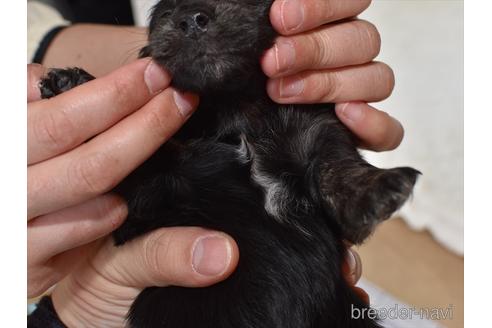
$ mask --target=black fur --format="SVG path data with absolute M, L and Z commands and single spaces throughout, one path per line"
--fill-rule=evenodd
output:
M 207 288 L 159 287 L 147 288 L 138 296 L 129 313 L 130 327 L 215 328 L 274 328 L 379 327 L 375 320 L 350 318 L 351 308 L 367 308 L 344 279 L 341 269 L 345 254 L 344 239 L 358 244 L 369 236 L 377 223 L 387 218 L 403 204 L 410 195 L 419 172 L 411 168 L 379 169 L 365 162 L 356 150 L 354 139 L 333 113 L 333 104 L 311 105 L 280 105 L 272 102 L 265 93 L 265 78 L 261 73 L 258 60 L 264 50 L 272 44 L 275 34 L 269 22 L 268 13 L 272 0 L 162 0 L 155 6 L 150 26 L 149 45 L 142 50 L 142 56 L 151 56 L 174 75 L 174 87 L 201 93 L 201 107 L 178 134 L 115 189 L 129 202 L 128 220 L 113 234 L 117 246 L 156 228 L 171 226 L 200 226 L 227 232 L 237 241 L 241 254 L 237 270 L 225 281 Z
M 41 81 L 40 85 L 41 97 L 44 98 L 50 98 L 69 90 L 77 86 L 94 79 L 94 77 L 82 69 L 78 68 L 73 68 L 71 69 L 51 69 L 48 73 L 46 77 Z

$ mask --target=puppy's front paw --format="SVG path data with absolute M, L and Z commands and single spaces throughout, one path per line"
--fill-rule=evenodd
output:
M 46 77 L 43 78 L 40 83 L 40 89 L 42 98 L 45 99 L 50 98 L 67 91 L 77 86 L 87 82 L 94 79 L 94 77 L 82 69 L 78 68 L 68 68 L 66 69 L 54 69 L 50 70 Z

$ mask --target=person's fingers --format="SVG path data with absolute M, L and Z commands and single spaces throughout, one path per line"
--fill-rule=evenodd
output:
M 370 0 L 343 1 L 337 0 L 276 0 L 273 4 L 270 11 L 270 19 L 273 26 L 280 34 L 287 35 L 295 34 L 313 29 L 324 24 L 355 16 L 364 11 L 370 4 Z
M 352 286 L 352 290 L 356 293 L 359 298 L 367 304 L 369 304 L 369 297 L 367 293 L 362 289 L 355 286 L 360 279 L 362 275 L 362 263 L 361 259 L 359 255 L 356 251 L 351 248 L 347 248 L 345 260 L 342 266 L 342 272 L 347 282 Z
M 172 285 L 188 287 L 204 287 L 218 282 L 228 277 L 233 271 L 238 263 L 239 255 L 238 247 L 231 237 L 223 233 L 196 227 L 179 227 L 177 228 L 163 228 L 129 242 L 115 250 L 111 242 L 107 243 L 94 259 L 92 264 L 105 278 L 115 282 L 119 285 L 137 288 L 144 288 L 150 286 L 163 286 Z
M 149 59 L 142 59 L 119 69 L 105 77 L 89 82 L 53 98 L 28 104 L 28 164 L 35 163 L 52 157 L 74 148 L 88 139 L 112 126 L 126 116 L 139 109 L 159 92 L 168 87 L 171 79 L 168 73 L 159 66 Z
M 127 117 L 111 128 L 71 151 L 46 161 L 30 166 L 27 173 L 28 189 L 28 219 L 74 205 L 102 194 L 112 189 L 125 177 L 149 157 L 183 125 L 197 106 L 198 98 L 191 94 L 182 94 L 172 88 L 168 88 L 156 96 L 140 110 Z
M 360 257 L 357 252 L 350 248 L 348 248 L 346 253 L 345 262 L 343 263 L 342 270 L 346 280 L 352 285 L 355 285 L 359 280 L 362 274 L 362 263 Z
M 368 294 L 362 288 L 353 286 L 355 287 L 352 288 L 357 295 L 360 299 L 368 305 L 370 304 L 370 298 Z
M 32 298 L 36 297 L 47 291 L 51 287 L 60 281 L 76 267 L 79 263 L 83 261 L 100 246 L 100 239 L 91 243 L 83 245 L 73 249 L 71 249 L 55 256 L 44 263 L 28 265 L 27 272 L 27 297 Z
M 108 234 L 117 228 L 124 220 L 127 214 L 127 206 L 123 199 L 113 194 L 106 194 L 90 200 L 84 203 L 69 207 L 56 212 L 41 216 L 28 222 L 27 234 L 28 246 L 28 263 L 43 262 L 58 254 L 85 244 L 87 244 Z
M 289 37 L 277 37 L 274 47 L 268 50 L 262 60 L 263 70 L 267 76 L 272 77 L 284 76 L 307 70 L 326 69 L 363 64 L 371 61 L 378 55 L 381 43 L 379 34 L 375 26 L 367 21 L 359 20 L 354 20 L 322 27 L 307 34 L 301 34 Z
M 47 72 L 46 68 L 39 64 L 27 64 L 27 102 L 37 101 L 41 99 L 41 95 L 39 85 L 41 79 Z
M 270 97 L 275 101 L 282 104 L 297 103 L 319 103 L 336 102 L 359 101 L 371 102 L 380 101 L 390 96 L 394 86 L 394 75 L 392 70 L 388 65 L 378 62 L 373 62 L 365 65 L 347 67 L 333 70 L 306 71 L 286 77 L 270 79 L 267 84 L 267 90 Z
M 337 115 L 342 122 L 346 126 L 359 138 L 361 147 L 375 151 L 381 151 L 392 150 L 399 146 L 404 137 L 404 130 L 400 122 L 385 112 L 376 109 L 368 104 L 359 102 L 352 103 L 338 103 L 335 108 Z

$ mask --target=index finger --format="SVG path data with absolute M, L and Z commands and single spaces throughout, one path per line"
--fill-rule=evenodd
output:
M 170 84 L 170 75 L 148 58 L 139 60 L 121 68 L 106 76 L 89 82 L 57 96 L 28 104 L 28 164 L 37 163 L 73 149 L 92 137 L 104 131 L 143 106 L 154 96 Z
M 278 32 L 283 35 L 290 35 L 299 33 L 310 30 L 325 24 L 347 18 L 356 16 L 365 10 L 370 4 L 372 0 L 276 0 L 271 7 L 270 16 L 271 23 Z

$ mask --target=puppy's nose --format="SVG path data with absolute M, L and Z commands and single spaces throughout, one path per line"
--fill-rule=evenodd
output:
M 207 31 L 210 19 L 208 15 L 202 12 L 195 12 L 195 13 L 183 15 L 177 24 L 179 29 L 183 31 L 186 37 L 197 38 Z

